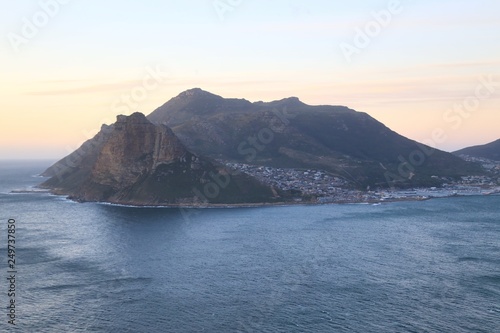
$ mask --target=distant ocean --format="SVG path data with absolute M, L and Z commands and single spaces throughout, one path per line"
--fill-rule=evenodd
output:
M 9 191 L 27 189 L 43 180 L 35 176 L 49 166 L 48 162 L 2 162 L 0 167 L 0 331 L 39 332 L 311 332 L 482 332 L 500 332 L 500 196 L 450 198 L 416 202 L 402 202 L 377 205 L 336 205 L 219 209 L 132 208 L 90 203 L 76 203 L 45 193 L 13 193 Z M 9 224 L 15 224 L 15 297 L 7 296 L 10 288 L 7 243 Z M 15 328 L 7 322 L 11 298 L 15 300 Z

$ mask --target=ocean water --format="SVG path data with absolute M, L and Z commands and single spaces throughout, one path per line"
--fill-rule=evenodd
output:
M 43 180 L 34 176 L 49 166 L 48 162 L 0 162 L 0 313 L 0 331 L 41 332 L 383 332 L 500 332 L 500 196 L 437 199 L 421 202 L 403 202 L 377 205 L 340 205 L 215 209 L 132 208 L 90 203 L 76 203 L 44 193 L 12 194 L 11 190 L 28 188 Z M 7 224 L 10 218 L 16 219 L 16 327 L 8 323 Z

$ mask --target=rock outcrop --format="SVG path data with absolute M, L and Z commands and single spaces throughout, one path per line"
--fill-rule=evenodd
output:
M 135 113 L 129 116 L 118 116 L 116 123 L 110 126 L 104 126 L 94 138 L 88 141 L 79 149 L 46 170 L 43 175 L 52 177 L 42 184 L 42 188 L 50 188 L 54 193 L 67 195 L 71 198 L 80 201 L 93 201 L 135 205 L 174 205 L 259 203 L 277 201 L 276 191 L 245 174 L 236 173 L 212 161 L 189 152 L 168 126 L 152 124 L 142 113 Z

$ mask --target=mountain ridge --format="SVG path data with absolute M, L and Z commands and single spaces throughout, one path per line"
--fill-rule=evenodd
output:
M 303 170 L 304 175 L 309 174 L 309 169 L 326 171 L 317 175 L 326 174 L 351 189 L 427 187 L 438 186 L 444 182 L 483 172 L 479 165 L 467 162 L 454 155 L 434 149 L 402 136 L 367 114 L 342 106 L 309 106 L 295 96 L 269 102 L 250 102 L 244 99 L 229 99 L 195 88 L 186 91 L 171 99 L 147 116 L 137 112 L 129 116 L 118 115 L 115 124 L 102 126 L 101 131 L 75 151 L 48 168 L 42 175 L 50 178 L 39 186 L 78 201 L 92 201 L 143 206 L 184 206 L 208 204 L 213 205 L 291 202 L 298 199 L 308 202 L 315 200 L 314 183 L 301 184 L 306 178 L 294 178 L 294 186 L 288 186 L 286 173 L 288 169 Z M 246 164 L 282 170 L 275 174 L 281 179 L 276 185 L 265 184 L 243 172 Z
M 467 155 L 472 157 L 481 158 L 485 158 L 496 161 L 500 161 L 500 139 L 491 142 L 486 144 L 467 147 L 453 152 L 453 154 L 458 155 Z
M 360 187 L 373 186 L 399 186 L 403 187 L 423 185 L 434 186 L 439 184 L 433 176 L 458 178 L 472 172 L 481 173 L 480 168 L 446 152 L 435 149 L 401 136 L 364 112 L 359 112 L 344 106 L 319 105 L 309 106 L 296 97 L 291 97 L 269 102 L 250 102 L 244 99 L 227 99 L 197 88 L 180 94 L 153 111 L 147 118 L 153 122 L 168 125 L 187 147 L 197 153 L 226 161 L 276 167 L 297 168 L 322 168 L 349 179 Z M 411 157 L 417 156 L 424 161 L 411 164 Z

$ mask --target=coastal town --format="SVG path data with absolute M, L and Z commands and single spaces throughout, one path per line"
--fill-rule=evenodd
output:
M 267 166 L 261 166 L 238 163 L 224 163 L 231 169 L 246 173 L 279 190 L 295 192 L 302 194 L 294 200 L 301 203 L 306 198 L 315 203 L 351 203 L 358 202 L 375 203 L 387 201 L 412 200 L 423 200 L 433 198 L 456 196 L 485 195 L 500 194 L 500 162 L 486 159 L 460 156 L 466 160 L 480 163 L 489 174 L 481 176 L 465 176 L 457 180 L 451 178 L 432 176 L 442 181 L 442 187 L 398 189 L 394 188 L 372 189 L 368 188 L 364 191 L 353 188 L 347 179 L 332 174 L 324 170 L 312 169 L 275 168 Z
M 359 203 L 371 203 L 376 204 L 384 202 L 412 200 L 422 200 L 458 196 L 500 195 L 500 162 L 487 159 L 465 156 L 460 156 L 466 160 L 472 162 L 480 163 L 486 171 L 485 175 L 474 175 L 464 176 L 459 179 L 454 179 L 450 177 L 431 176 L 443 184 L 438 187 L 429 187 L 407 188 L 401 189 L 388 187 L 359 189 L 359 187 L 353 186 L 353 181 L 333 174 L 327 171 L 318 169 L 278 168 L 267 166 L 261 166 L 217 160 L 236 173 L 245 173 L 272 187 L 276 190 L 291 193 L 291 202 L 299 204 Z M 36 187 L 27 189 L 15 189 L 10 192 L 14 194 L 37 193 L 51 192 L 46 189 Z

